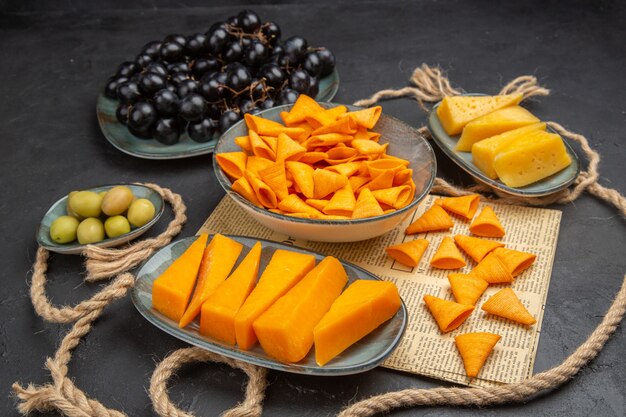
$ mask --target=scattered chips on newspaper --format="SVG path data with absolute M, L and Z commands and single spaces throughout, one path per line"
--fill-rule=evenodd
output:
M 459 235 L 443 237 L 439 246 L 429 261 L 431 267 L 441 269 L 460 269 L 467 265 L 463 252 L 477 264 L 467 273 L 449 273 L 448 279 L 455 302 L 430 295 L 422 298 L 442 333 L 450 332 L 461 326 L 474 309 L 476 304 L 489 285 L 508 284 L 514 282 L 515 277 L 531 266 L 537 255 L 506 248 L 504 243 L 492 239 L 504 237 L 505 230 L 492 207 L 486 204 L 477 216 L 480 197 L 474 194 L 465 196 L 440 198 L 405 230 L 406 235 L 449 231 L 454 225 L 451 215 L 463 221 L 470 221 L 469 230 L 473 236 Z M 460 335 L 455 338 L 456 345 L 463 360 L 467 376 L 475 378 L 501 336 L 490 333 L 479 332 Z M 482 304 L 481 309 L 489 314 L 505 318 L 524 325 L 532 325 L 537 322 L 511 288 L 503 288 Z M 386 251 L 394 260 L 411 267 L 417 267 L 429 243 L 427 239 L 416 239 L 388 247 Z

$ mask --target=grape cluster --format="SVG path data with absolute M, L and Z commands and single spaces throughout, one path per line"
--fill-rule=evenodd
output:
M 174 145 L 185 131 L 195 142 L 207 142 L 218 132 L 222 133 L 248 113 L 254 114 L 277 105 L 293 103 L 301 93 L 315 98 L 319 89 L 318 80 L 334 72 L 335 58 L 331 51 L 323 47 L 311 47 L 303 37 L 294 36 L 282 41 L 280 27 L 274 22 L 262 22 L 258 15 L 250 10 L 243 10 L 237 15 L 212 25 L 208 32 L 189 35 L 172 34 L 159 41 L 153 41 L 146 44 L 134 61 L 123 62 L 107 83 L 104 92 L 106 96 L 119 101 L 115 116 L 135 136 L 146 139 L 153 138 L 166 145 Z

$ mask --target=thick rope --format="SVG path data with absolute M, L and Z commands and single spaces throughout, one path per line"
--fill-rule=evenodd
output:
M 30 294 L 33 305 L 37 314 L 47 321 L 57 323 L 68 323 L 73 322 L 84 316 L 92 311 L 103 308 L 113 300 L 125 294 L 127 289 L 124 282 L 117 280 L 108 285 L 89 299 L 82 302 L 73 307 L 66 306 L 60 307 L 55 307 L 48 298 L 45 292 L 46 277 L 49 255 L 49 251 L 40 246 L 37 251 L 30 290 Z
M 38 387 L 30 384 L 25 388 L 15 382 L 12 387 L 13 391 L 22 402 L 18 406 L 18 410 L 23 414 L 28 414 L 33 411 L 44 411 L 57 410 L 70 417 L 78 416 L 85 417 L 95 416 L 100 417 L 118 417 L 126 415 L 115 410 L 108 409 L 97 401 L 89 398 L 79 389 L 72 382 L 67 376 L 67 367 L 72 355 L 72 351 L 79 343 L 82 338 L 91 330 L 92 324 L 101 314 L 105 307 L 117 299 L 122 298 L 134 283 L 134 278 L 130 273 L 125 273 L 117 278 L 114 283 L 118 291 L 110 294 L 104 303 L 91 304 L 90 310 L 84 310 L 71 329 L 63 339 L 53 358 L 48 358 L 45 366 L 49 369 L 54 383 Z
M 492 405 L 524 401 L 541 391 L 553 389 L 566 382 L 578 373 L 583 366 L 596 357 L 610 336 L 614 332 L 621 321 L 626 311 L 626 275 L 618 293 L 601 323 L 581 346 L 560 365 L 536 375 L 520 383 L 484 388 L 446 388 L 424 389 L 408 389 L 374 396 L 359 402 L 345 409 L 340 413 L 338 417 L 363 417 L 388 412 L 393 409 L 406 407 L 448 405 L 457 406 L 477 406 L 482 407 Z M 623 210 L 621 215 L 626 215 Z
M 101 248 L 89 244 L 83 253 L 86 258 L 86 268 L 88 273 L 85 280 L 90 282 L 108 278 L 131 269 L 147 258 L 156 250 L 168 244 L 181 230 L 186 220 L 186 208 L 180 195 L 174 193 L 170 190 L 157 185 L 148 183 L 149 184 L 140 184 L 151 188 L 158 192 L 172 207 L 174 214 L 174 218 L 163 233 L 154 238 L 142 240 L 121 249 Z
M 354 103 L 355 106 L 370 106 L 383 99 L 396 98 L 407 96 L 413 96 L 421 107 L 425 109 L 423 102 L 435 102 L 440 101 L 443 97 L 457 95 L 461 94 L 461 91 L 454 89 L 450 84 L 447 78 L 443 74 L 442 70 L 430 67 L 425 64 L 414 70 L 410 80 L 416 87 L 406 87 L 396 90 L 389 89 L 380 91 L 371 96 L 370 98 L 361 100 Z
M 49 252 L 41 248 L 37 252 L 31 289 L 31 297 L 37 313 L 47 320 L 64 323 L 76 321 L 70 332 L 65 336 L 54 357 L 45 361 L 54 382 L 40 387 L 13 384 L 13 391 L 22 402 L 17 407 L 21 413 L 57 410 L 68 416 L 120 417 L 126 415 L 118 411 L 108 409 L 96 400 L 90 399 L 67 378 L 67 365 L 71 358 L 71 352 L 91 329 L 92 323 L 109 303 L 123 296 L 135 281 L 131 274 L 122 274 L 99 293 L 73 307 L 54 308 L 44 293 Z M 626 313 L 626 275 L 620 290 L 601 323 L 581 346 L 561 364 L 519 383 L 487 388 L 455 388 L 409 389 L 381 394 L 358 402 L 344 409 L 338 416 L 345 417 L 364 417 L 406 407 L 446 405 L 463 406 L 484 406 L 524 401 L 544 390 L 551 390 L 568 381 L 599 353 Z M 174 417 L 192 417 L 193 415 L 178 409 L 171 401 L 167 392 L 167 382 L 178 368 L 187 363 L 202 361 L 222 362 L 244 371 L 249 376 L 244 402 L 222 414 L 229 417 L 256 417 L 262 413 L 262 404 L 267 383 L 264 369 L 195 348 L 184 348 L 173 352 L 158 365 L 151 378 L 150 393 L 155 411 L 161 416 Z M 616 191 L 597 184 L 600 156 L 590 148 L 587 139 L 551 121 L 549 126 L 561 135 L 578 142 L 589 161 L 588 170 L 580 173 L 572 188 L 547 197 L 528 199 L 499 194 L 481 183 L 463 190 L 437 177 L 432 192 L 449 195 L 461 195 L 471 193 L 485 193 L 496 194 L 500 202 L 511 204 L 543 205 L 552 203 L 565 204 L 575 200 L 585 191 L 598 198 L 615 206 L 622 216 L 626 218 L 626 198 Z M 178 233 L 185 220 L 183 203 L 178 195 L 151 184 L 173 205 L 176 215 L 166 232 L 158 237 L 120 250 L 105 250 L 89 247 L 85 253 L 91 260 L 87 262 L 88 280 L 96 280 L 116 275 L 115 271 L 126 271 L 167 243 Z M 416 86 L 395 90 L 384 90 L 354 104 L 365 106 L 371 105 L 383 99 L 413 95 L 423 109 L 425 102 L 436 102 L 446 96 L 461 94 L 450 83 L 440 70 L 423 65 L 414 71 L 410 81 Z M 539 86 L 535 77 L 525 76 L 514 80 L 503 88 L 499 94 L 522 92 L 525 98 L 549 94 L 549 90 Z M 420 131 L 427 137 L 427 130 L 421 127 Z
M 221 356 L 196 347 L 176 350 L 163 360 L 157 367 L 152 375 L 150 387 L 150 394 L 155 412 L 162 416 L 175 417 L 190 417 L 194 416 L 179 409 L 171 402 L 167 390 L 167 382 L 178 369 L 185 364 L 196 362 L 220 362 L 242 370 L 246 373 L 249 379 L 246 389 L 245 400 L 241 403 L 221 415 L 225 417 L 257 417 L 261 415 L 266 383 L 266 369 Z

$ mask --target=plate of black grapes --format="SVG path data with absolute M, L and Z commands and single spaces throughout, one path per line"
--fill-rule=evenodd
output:
M 172 34 L 144 45 L 135 60 L 122 62 L 97 98 L 97 117 L 103 134 L 113 146 L 130 155 L 147 159 L 177 159 L 211 153 L 219 137 L 247 113 L 255 114 L 275 106 L 294 103 L 300 94 L 305 94 L 319 101 L 331 101 L 338 89 L 339 81 L 334 55 L 328 48 L 312 46 L 303 36 L 293 36 L 282 40 L 280 27 L 274 22 L 263 22 L 254 11 L 244 10 L 224 21 L 214 23 L 207 32 L 188 35 Z

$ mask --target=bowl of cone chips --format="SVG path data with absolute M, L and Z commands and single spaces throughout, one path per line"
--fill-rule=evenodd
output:
M 414 128 L 394 118 L 384 115 L 381 107 L 362 108 L 332 103 L 319 103 L 302 94 L 294 104 L 276 107 L 254 115 L 248 114 L 221 137 L 216 146 L 213 157 L 215 175 L 227 194 L 247 213 L 264 226 L 295 238 L 315 241 L 336 242 L 360 241 L 381 235 L 391 230 L 413 212 L 432 186 L 436 172 L 436 160 L 431 146 Z

